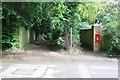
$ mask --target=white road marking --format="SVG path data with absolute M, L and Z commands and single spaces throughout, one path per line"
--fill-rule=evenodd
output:
M 81 78 L 91 78 L 90 74 L 86 66 L 81 64 L 79 64 L 79 70 Z
M 9 68 L 4 71 L 0 73 L 0 76 L 2 76 L 4 79 L 6 76 L 8 78 L 14 77 L 14 78 L 21 78 L 21 77 L 23 78 L 26 77 L 26 78 L 30 78 L 31 77 L 31 78 L 38 77 L 40 78 L 43 74 L 46 68 L 46 66 L 38 66 L 38 65 L 14 65 L 9 67 Z M 25 74 L 25 71 L 24 74 L 21 74 L 20 70 L 19 73 L 16 74 L 13 74 L 15 71 L 17 71 L 18 69 L 23 69 L 23 70 L 26 69 L 28 71 L 27 69 L 34 70 L 35 69 L 35 72 L 32 73 L 32 74 L 29 75 L 24 75 Z M 29 72 L 26 72 L 26 73 L 29 73 Z M 19 74 L 20 73 L 20 74 Z
M 4 67 L 0 66 L 0 69 Z

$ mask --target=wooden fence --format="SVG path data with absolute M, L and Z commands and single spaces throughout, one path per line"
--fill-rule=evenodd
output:
M 93 50 L 93 30 L 91 29 L 87 29 L 79 31 L 81 32 L 81 40 L 82 46 L 84 46 L 92 50 Z M 110 48 L 109 43 L 110 45 L 110 40 L 111 38 L 107 35 L 101 35 L 100 38 L 100 49 L 103 50 Z

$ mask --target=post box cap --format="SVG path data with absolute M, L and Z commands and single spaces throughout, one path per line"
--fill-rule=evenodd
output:
M 100 27 L 100 24 L 95 24 L 92 26 L 96 27 Z

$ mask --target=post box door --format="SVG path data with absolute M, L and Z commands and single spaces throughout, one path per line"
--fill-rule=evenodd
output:
M 101 34 L 97 33 L 95 35 L 95 42 L 100 42 L 100 35 Z

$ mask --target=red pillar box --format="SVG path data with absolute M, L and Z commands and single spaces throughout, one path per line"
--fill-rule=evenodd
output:
M 96 33 L 95 36 L 95 42 L 100 42 L 100 33 Z

